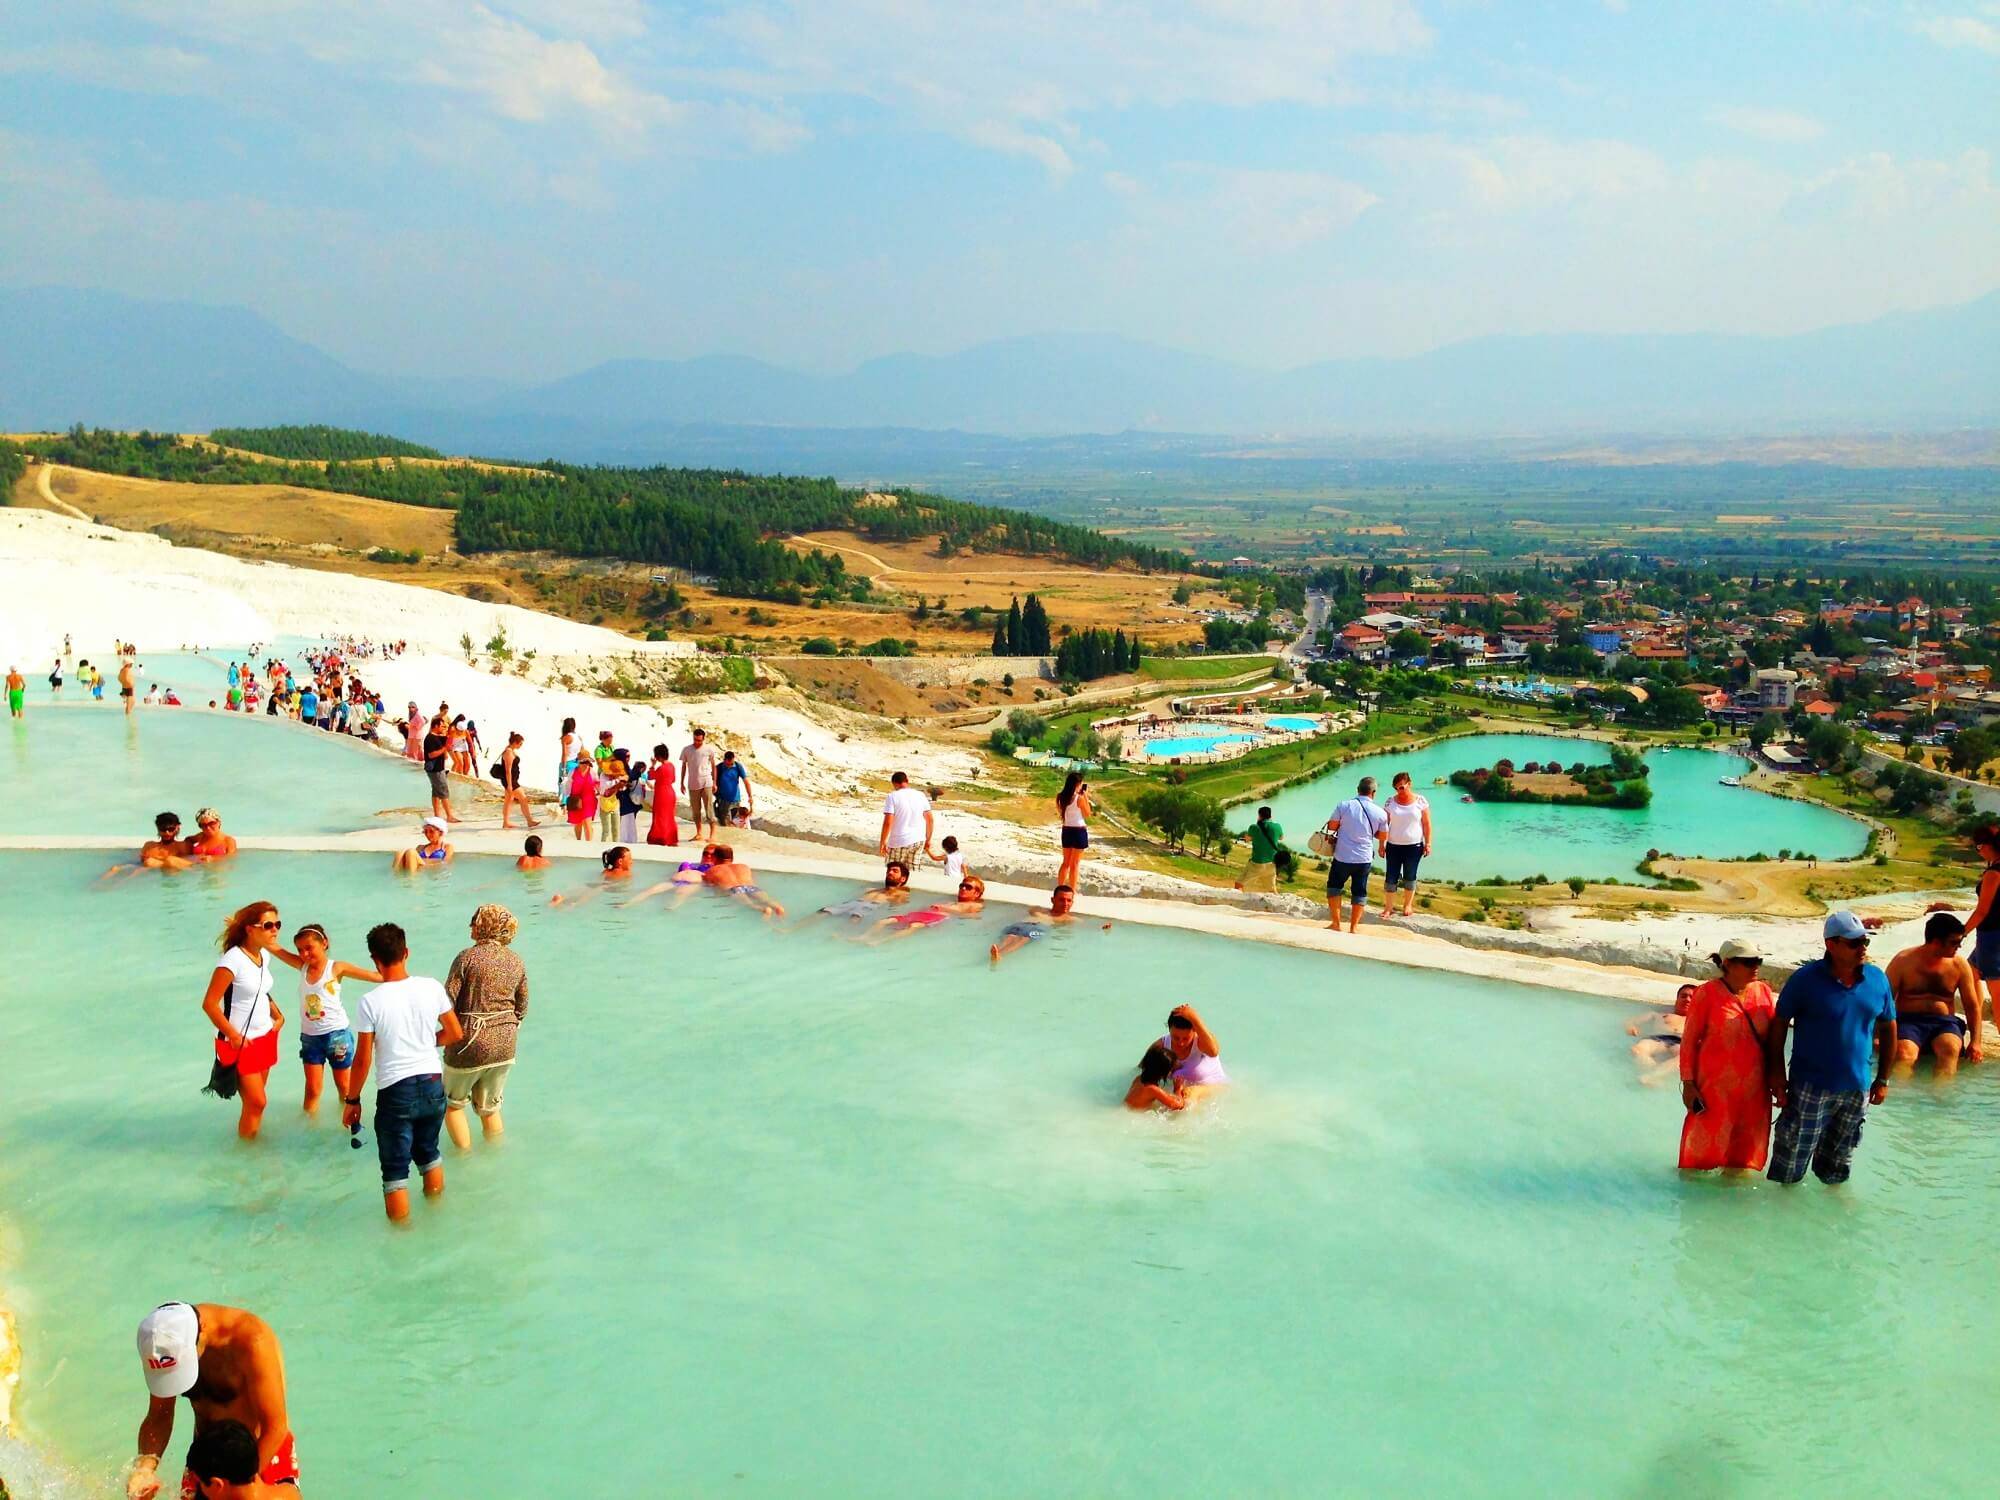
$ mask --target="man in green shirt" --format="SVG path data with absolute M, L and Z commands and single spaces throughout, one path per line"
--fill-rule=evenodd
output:
M 1272 817 L 1272 810 L 1268 805 L 1258 809 L 1257 820 L 1248 831 L 1247 838 L 1250 850 L 1249 861 L 1243 878 L 1236 886 L 1237 890 L 1256 893 L 1276 893 L 1276 863 L 1278 851 L 1282 847 L 1283 829 Z

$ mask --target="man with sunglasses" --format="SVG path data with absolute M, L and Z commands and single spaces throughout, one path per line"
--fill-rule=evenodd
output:
M 1771 1180 L 1788 1184 L 1802 1181 L 1808 1166 L 1821 1181 L 1830 1185 L 1846 1182 L 1869 1104 L 1881 1104 L 1886 1096 L 1888 1071 L 1897 1051 L 1896 1002 L 1886 974 L 1865 960 L 1870 935 L 1854 913 L 1842 911 L 1830 914 L 1823 925 L 1824 956 L 1802 966 L 1785 982 L 1765 1042 L 1766 1077 L 1781 1112 L 1775 1129 L 1768 1175 Z M 1785 1057 L 1786 1032 L 1796 1031 L 1788 1078 Z M 1872 1083 L 1868 1077 L 1871 1053 L 1875 1059 Z
M 1957 954 L 1967 929 L 1957 916 L 1939 911 L 1926 920 L 1923 942 L 1896 954 L 1885 969 L 1897 1003 L 1897 1066 L 1908 1072 L 1925 1051 L 1933 1055 L 1937 1077 L 1954 1075 L 1962 1053 L 1976 1062 L 1982 1060 L 1983 1015 L 1979 981 L 1970 963 Z M 1952 1014 L 1955 999 L 1964 1017 Z

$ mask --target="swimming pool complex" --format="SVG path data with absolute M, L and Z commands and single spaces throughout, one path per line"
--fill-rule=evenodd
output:
M 1916 1086 L 1875 1118 L 1847 1193 L 1675 1180 L 1675 1101 L 1634 1085 L 1615 1010 L 1564 996 L 1152 929 L 1072 927 L 991 971 L 983 951 L 1005 914 L 870 950 L 843 943 L 831 918 L 781 934 L 718 897 L 667 909 L 544 905 L 581 870 L 520 878 L 502 861 L 464 861 L 438 877 L 391 882 L 376 855 L 245 855 L 234 868 L 94 889 L 95 855 L 0 855 L 19 898 L 0 906 L 11 1086 L 0 1093 L 9 1280 L 29 1352 L 19 1414 L 74 1464 L 78 1494 L 104 1492 L 144 1407 L 130 1325 L 157 1299 L 216 1299 L 256 1308 L 281 1333 L 308 1494 L 582 1494 L 1153 1495 L 1164 1428 L 1201 1413 L 1173 1468 L 1198 1492 L 1677 1495 L 1756 1487 L 1851 1493 L 1919 1473 L 1937 1490 L 1980 1483 L 2000 1448 L 1980 1423 L 1943 1445 L 1909 1421 L 1912 1391 L 1955 1392 L 1987 1374 L 2000 1311 L 1961 1292 L 1990 1261 L 2000 1087 L 1977 1071 L 1943 1094 Z M 534 989 L 502 1147 L 449 1158 L 449 1192 L 400 1234 L 381 1224 L 374 1154 L 296 1116 L 297 1065 L 284 1047 L 264 1141 L 239 1148 L 231 1108 L 196 1093 L 206 1069 L 196 1003 L 221 913 L 266 894 L 356 955 L 365 926 L 393 914 L 411 930 L 416 970 L 442 973 L 476 902 L 509 901 Z M 1205 1006 L 1239 1087 L 1201 1117 L 1135 1117 L 1115 1107 L 1129 1066 L 1193 976 L 1228 972 L 1230 997 Z M 1451 1016 L 1455 1044 L 1400 1045 L 1389 1014 Z M 846 888 L 776 879 L 780 898 L 806 909 Z M 1911 1303 L 1915 1283 L 1940 1287 L 1939 1316 Z
M 1145 754 L 1153 758 L 1163 759 L 1179 756 L 1209 753 L 1223 746 L 1253 742 L 1261 737 L 1254 734 L 1242 733 L 1215 733 L 1217 734 L 1163 737 L 1144 741 Z
M 1463 802 L 1459 788 L 1433 783 L 1455 770 L 1491 765 L 1498 760 L 1602 763 L 1609 760 L 1608 746 L 1601 741 L 1537 735 L 1470 735 L 1445 740 L 1420 750 L 1363 757 L 1267 799 L 1292 846 L 1300 848 L 1366 774 L 1378 779 L 1377 800 L 1386 799 L 1394 772 L 1409 771 L 1416 791 L 1431 802 L 1435 848 L 1419 875 L 1440 879 L 1476 879 L 1495 873 L 1512 879 L 1540 873 L 1558 881 L 1570 875 L 1629 877 L 1650 847 L 1685 856 L 1740 858 L 1789 850 L 1832 860 L 1857 856 L 1867 846 L 1867 825 L 1820 805 L 1720 784 L 1720 777 L 1744 775 L 1751 764 L 1736 755 L 1686 748 L 1653 751 L 1646 756 L 1654 799 L 1643 809 Z M 1231 826 L 1244 828 L 1255 816 L 1255 802 L 1231 808 Z

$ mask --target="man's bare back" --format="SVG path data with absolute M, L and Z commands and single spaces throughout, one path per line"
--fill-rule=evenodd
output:
M 225 1420 L 239 1421 L 257 1438 L 261 1462 L 268 1462 L 290 1439 L 281 1344 L 263 1319 L 244 1310 L 213 1304 L 194 1304 L 200 1330 L 196 1380 L 184 1393 L 190 1406 L 196 1433 Z M 154 1470 L 172 1435 L 177 1397 L 153 1395 L 139 1433 L 139 1460 L 127 1492 L 138 1500 L 160 1493 Z

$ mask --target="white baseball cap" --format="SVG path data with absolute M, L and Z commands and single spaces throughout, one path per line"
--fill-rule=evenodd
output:
M 448 831 L 449 825 L 447 821 L 440 817 L 433 815 L 423 819 L 422 826 L 426 828 L 434 828 L 441 833 Z
M 197 1381 L 199 1373 L 198 1352 L 199 1318 L 192 1304 L 173 1302 L 161 1305 L 140 1322 L 136 1339 L 150 1393 L 155 1397 L 172 1398 L 186 1394 Z

